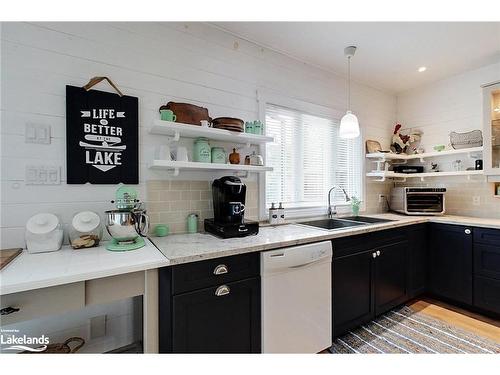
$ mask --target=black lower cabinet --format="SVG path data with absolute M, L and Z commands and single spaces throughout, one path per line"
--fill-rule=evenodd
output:
M 378 232 L 374 235 L 362 235 L 333 241 L 334 257 L 332 266 L 333 312 L 333 336 L 337 337 L 402 303 L 408 299 L 408 274 L 407 270 L 408 244 L 406 230 L 398 229 Z
M 384 246 L 376 249 L 377 256 L 374 260 L 375 270 L 374 275 L 375 297 L 375 315 L 379 315 L 403 303 L 408 299 L 407 288 L 407 269 L 408 241 L 401 242 Z
M 217 287 L 213 287 L 173 296 L 173 336 L 172 349 L 173 353 L 260 353 L 260 282 L 259 277 L 230 283 Z M 222 295 L 217 295 L 221 291 L 222 287 Z
M 471 228 L 455 225 L 439 224 L 431 223 L 429 233 L 428 270 L 429 274 L 428 283 L 430 293 L 438 297 L 441 297 L 449 301 L 463 304 L 472 305 L 473 299 L 473 250 L 472 232 Z
M 333 264 L 333 307 L 334 329 L 334 336 L 338 336 L 346 332 L 350 329 L 371 319 L 374 315 L 372 277 L 372 251 L 357 254 L 334 259 Z
M 498 316 L 500 313 L 500 280 L 496 279 L 487 278 L 479 276 L 474 276 L 474 306 L 483 311 L 492 313 Z
M 259 253 L 251 253 L 162 268 L 159 273 L 159 353 L 261 353 L 261 293 Z
M 427 266 L 427 224 L 419 224 L 408 227 L 408 255 L 408 298 L 414 298 L 426 292 Z

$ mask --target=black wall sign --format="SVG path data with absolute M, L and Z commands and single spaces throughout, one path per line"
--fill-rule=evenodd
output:
M 122 96 L 112 93 L 92 90 L 88 91 L 80 87 L 66 86 L 66 130 L 67 184 L 83 184 L 89 182 L 93 184 L 114 184 L 122 182 L 128 184 L 138 184 L 138 98 L 129 96 Z

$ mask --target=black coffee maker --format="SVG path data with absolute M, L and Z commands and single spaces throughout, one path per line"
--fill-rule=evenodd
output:
M 258 222 L 244 220 L 246 191 L 246 186 L 238 177 L 230 176 L 226 176 L 219 179 L 214 180 L 212 184 L 214 219 L 205 219 L 204 225 L 205 231 L 222 238 L 242 237 L 257 234 L 259 229 Z

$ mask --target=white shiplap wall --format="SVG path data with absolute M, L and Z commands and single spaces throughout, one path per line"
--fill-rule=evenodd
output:
M 213 117 L 226 115 L 249 119 L 258 118 L 257 90 L 262 89 L 309 102 L 343 110 L 345 106 L 345 80 L 341 77 L 318 69 L 235 37 L 207 24 L 195 23 L 3 23 L 1 33 L 1 154 L 2 158 L 1 185 L 2 190 L 1 247 L 23 246 L 24 226 L 27 219 L 37 212 L 55 212 L 67 223 L 75 212 L 86 208 L 101 212 L 111 207 L 109 201 L 114 195 L 115 186 L 65 185 L 65 84 L 83 86 L 91 76 L 101 75 L 110 76 L 125 94 L 139 97 L 140 131 L 140 195 L 145 196 L 145 180 L 167 178 L 164 173 L 147 170 L 146 163 L 153 158 L 155 146 L 162 143 L 162 137 L 148 135 L 147 129 L 157 112 L 158 107 L 170 100 L 189 102 L 207 107 Z M 385 140 L 396 117 L 396 97 L 366 86 L 355 84 L 353 88 L 353 108 L 359 116 L 366 138 Z M 62 166 L 63 184 L 55 186 L 25 186 L 25 165 L 41 163 Z M 51 125 L 52 140 L 50 145 L 25 144 L 24 129 L 27 122 Z M 107 85 L 101 83 L 97 89 L 112 91 Z M 353 69 L 362 69 L 361 63 L 353 62 Z M 199 178 L 183 174 L 182 179 Z
M 398 121 L 406 128 L 411 127 L 423 130 L 422 145 L 427 150 L 432 150 L 432 146 L 439 144 L 449 145 L 449 133 L 453 131 L 464 132 L 476 129 L 482 129 L 482 90 L 480 85 L 500 80 L 500 63 L 490 65 L 442 80 L 398 95 Z M 448 188 L 447 199 L 447 213 L 488 217 L 500 217 L 500 200 L 493 197 L 493 184 L 486 183 L 484 177 L 475 177 L 469 181 L 464 177 L 456 178 L 433 178 L 425 184 L 444 186 Z M 456 158 L 441 158 L 434 160 L 441 164 L 443 169 L 450 169 L 452 161 Z M 472 201 L 473 196 L 480 196 L 480 204 L 474 205 Z M 468 165 L 472 165 L 472 161 L 464 160 Z

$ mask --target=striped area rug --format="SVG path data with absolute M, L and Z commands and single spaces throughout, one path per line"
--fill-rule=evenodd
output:
M 359 353 L 364 354 L 375 353 L 500 353 L 500 345 L 490 340 L 456 328 L 438 320 L 414 311 L 407 305 L 393 310 L 335 340 L 331 348 L 332 353 Z

